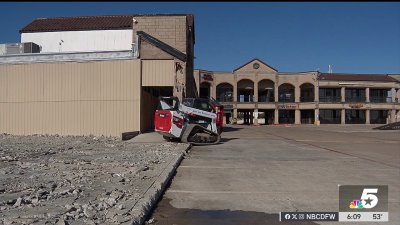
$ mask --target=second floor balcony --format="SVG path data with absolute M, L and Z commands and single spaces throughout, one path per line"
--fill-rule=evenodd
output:
M 276 101 L 274 100 L 274 96 L 273 96 L 262 95 L 258 97 L 258 102 L 262 102 L 267 103 Z
M 254 96 L 252 95 L 239 95 L 237 99 L 239 103 L 252 103 L 254 99 Z
M 346 96 L 345 101 L 350 103 L 353 102 L 366 102 L 366 100 L 365 96 Z
M 300 97 L 300 101 L 303 102 L 314 102 L 314 97 L 312 96 L 303 96 L 305 97 Z
M 390 103 L 392 102 L 392 98 L 390 97 L 370 97 L 370 102 L 373 103 Z
M 327 103 L 340 103 L 341 101 L 341 97 L 339 96 L 320 96 L 319 99 L 320 102 Z
M 233 102 L 233 96 L 217 96 L 217 99 L 215 99 L 219 102 Z
M 280 96 L 278 100 L 279 100 L 279 102 L 287 103 L 291 103 L 295 102 L 295 98 L 292 96 Z

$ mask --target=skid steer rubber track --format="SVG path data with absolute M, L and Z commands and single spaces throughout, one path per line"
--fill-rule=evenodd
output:
M 200 125 L 196 124 L 191 124 L 186 127 L 186 128 L 182 136 L 182 142 L 187 143 L 189 143 L 195 145 L 210 145 L 219 143 L 220 139 L 220 135 L 209 130 Z
M 396 122 L 388 124 L 373 128 L 373 129 L 382 130 L 400 130 L 400 122 Z

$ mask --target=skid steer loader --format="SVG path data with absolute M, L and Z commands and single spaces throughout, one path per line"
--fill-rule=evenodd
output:
M 222 131 L 223 125 L 224 110 L 222 105 L 212 99 L 198 98 L 184 98 L 181 103 L 177 97 L 160 97 L 159 105 L 154 117 L 155 131 L 162 135 L 167 140 L 177 140 L 185 143 L 189 143 L 195 145 L 206 145 L 215 144 L 220 141 L 220 135 Z

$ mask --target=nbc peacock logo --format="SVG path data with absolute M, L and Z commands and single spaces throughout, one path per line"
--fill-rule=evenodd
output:
M 363 205 L 362 201 L 360 200 L 353 200 L 350 204 L 349 208 L 354 209 L 360 209 L 364 208 Z

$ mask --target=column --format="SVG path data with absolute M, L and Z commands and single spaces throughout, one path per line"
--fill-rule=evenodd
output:
M 397 102 L 396 101 L 396 92 L 395 88 L 391 88 L 392 102 L 393 103 Z
M 319 101 L 319 88 L 320 87 L 316 86 L 314 88 L 314 101 L 317 102 Z
M 275 109 L 274 114 L 274 124 L 279 124 L 279 110 L 277 109 Z
M 232 124 L 237 124 L 237 117 L 238 115 L 237 108 L 235 108 L 234 107 L 233 112 Z
M 295 124 L 301 124 L 301 113 L 299 109 L 296 109 L 295 112 Z
M 315 109 L 314 113 L 315 113 L 314 119 L 315 118 L 314 124 L 319 125 L 319 119 L 320 121 L 319 114 L 319 109 Z
M 341 87 L 341 102 L 345 102 L 345 87 Z
M 233 87 L 233 102 L 236 103 L 237 101 L 237 84 L 236 79 L 235 79 Z
M 216 93 L 216 86 L 214 82 L 211 86 L 211 97 L 215 99 L 217 98 Z
M 295 94 L 295 101 L 296 103 L 300 102 L 300 87 L 299 86 L 295 86 L 295 92 L 294 90 Z
M 258 102 L 258 81 L 257 76 L 254 82 L 254 95 L 253 95 L 254 97 L 253 102 Z
M 391 110 L 390 119 L 390 123 L 392 123 L 396 122 L 396 110 L 394 109 Z
M 370 111 L 368 108 L 366 111 L 366 124 L 370 124 Z
M 341 109 L 341 124 L 343 124 L 344 126 L 345 122 L 345 109 Z
M 368 86 L 366 89 L 366 93 L 365 91 L 366 95 L 366 102 L 369 103 L 370 101 L 370 89 Z
M 274 91 L 274 96 L 275 102 L 279 102 L 279 89 L 277 85 L 276 84 L 275 82 Z
M 252 124 L 257 125 L 258 125 L 258 109 L 255 109 L 254 112 L 254 123 Z

